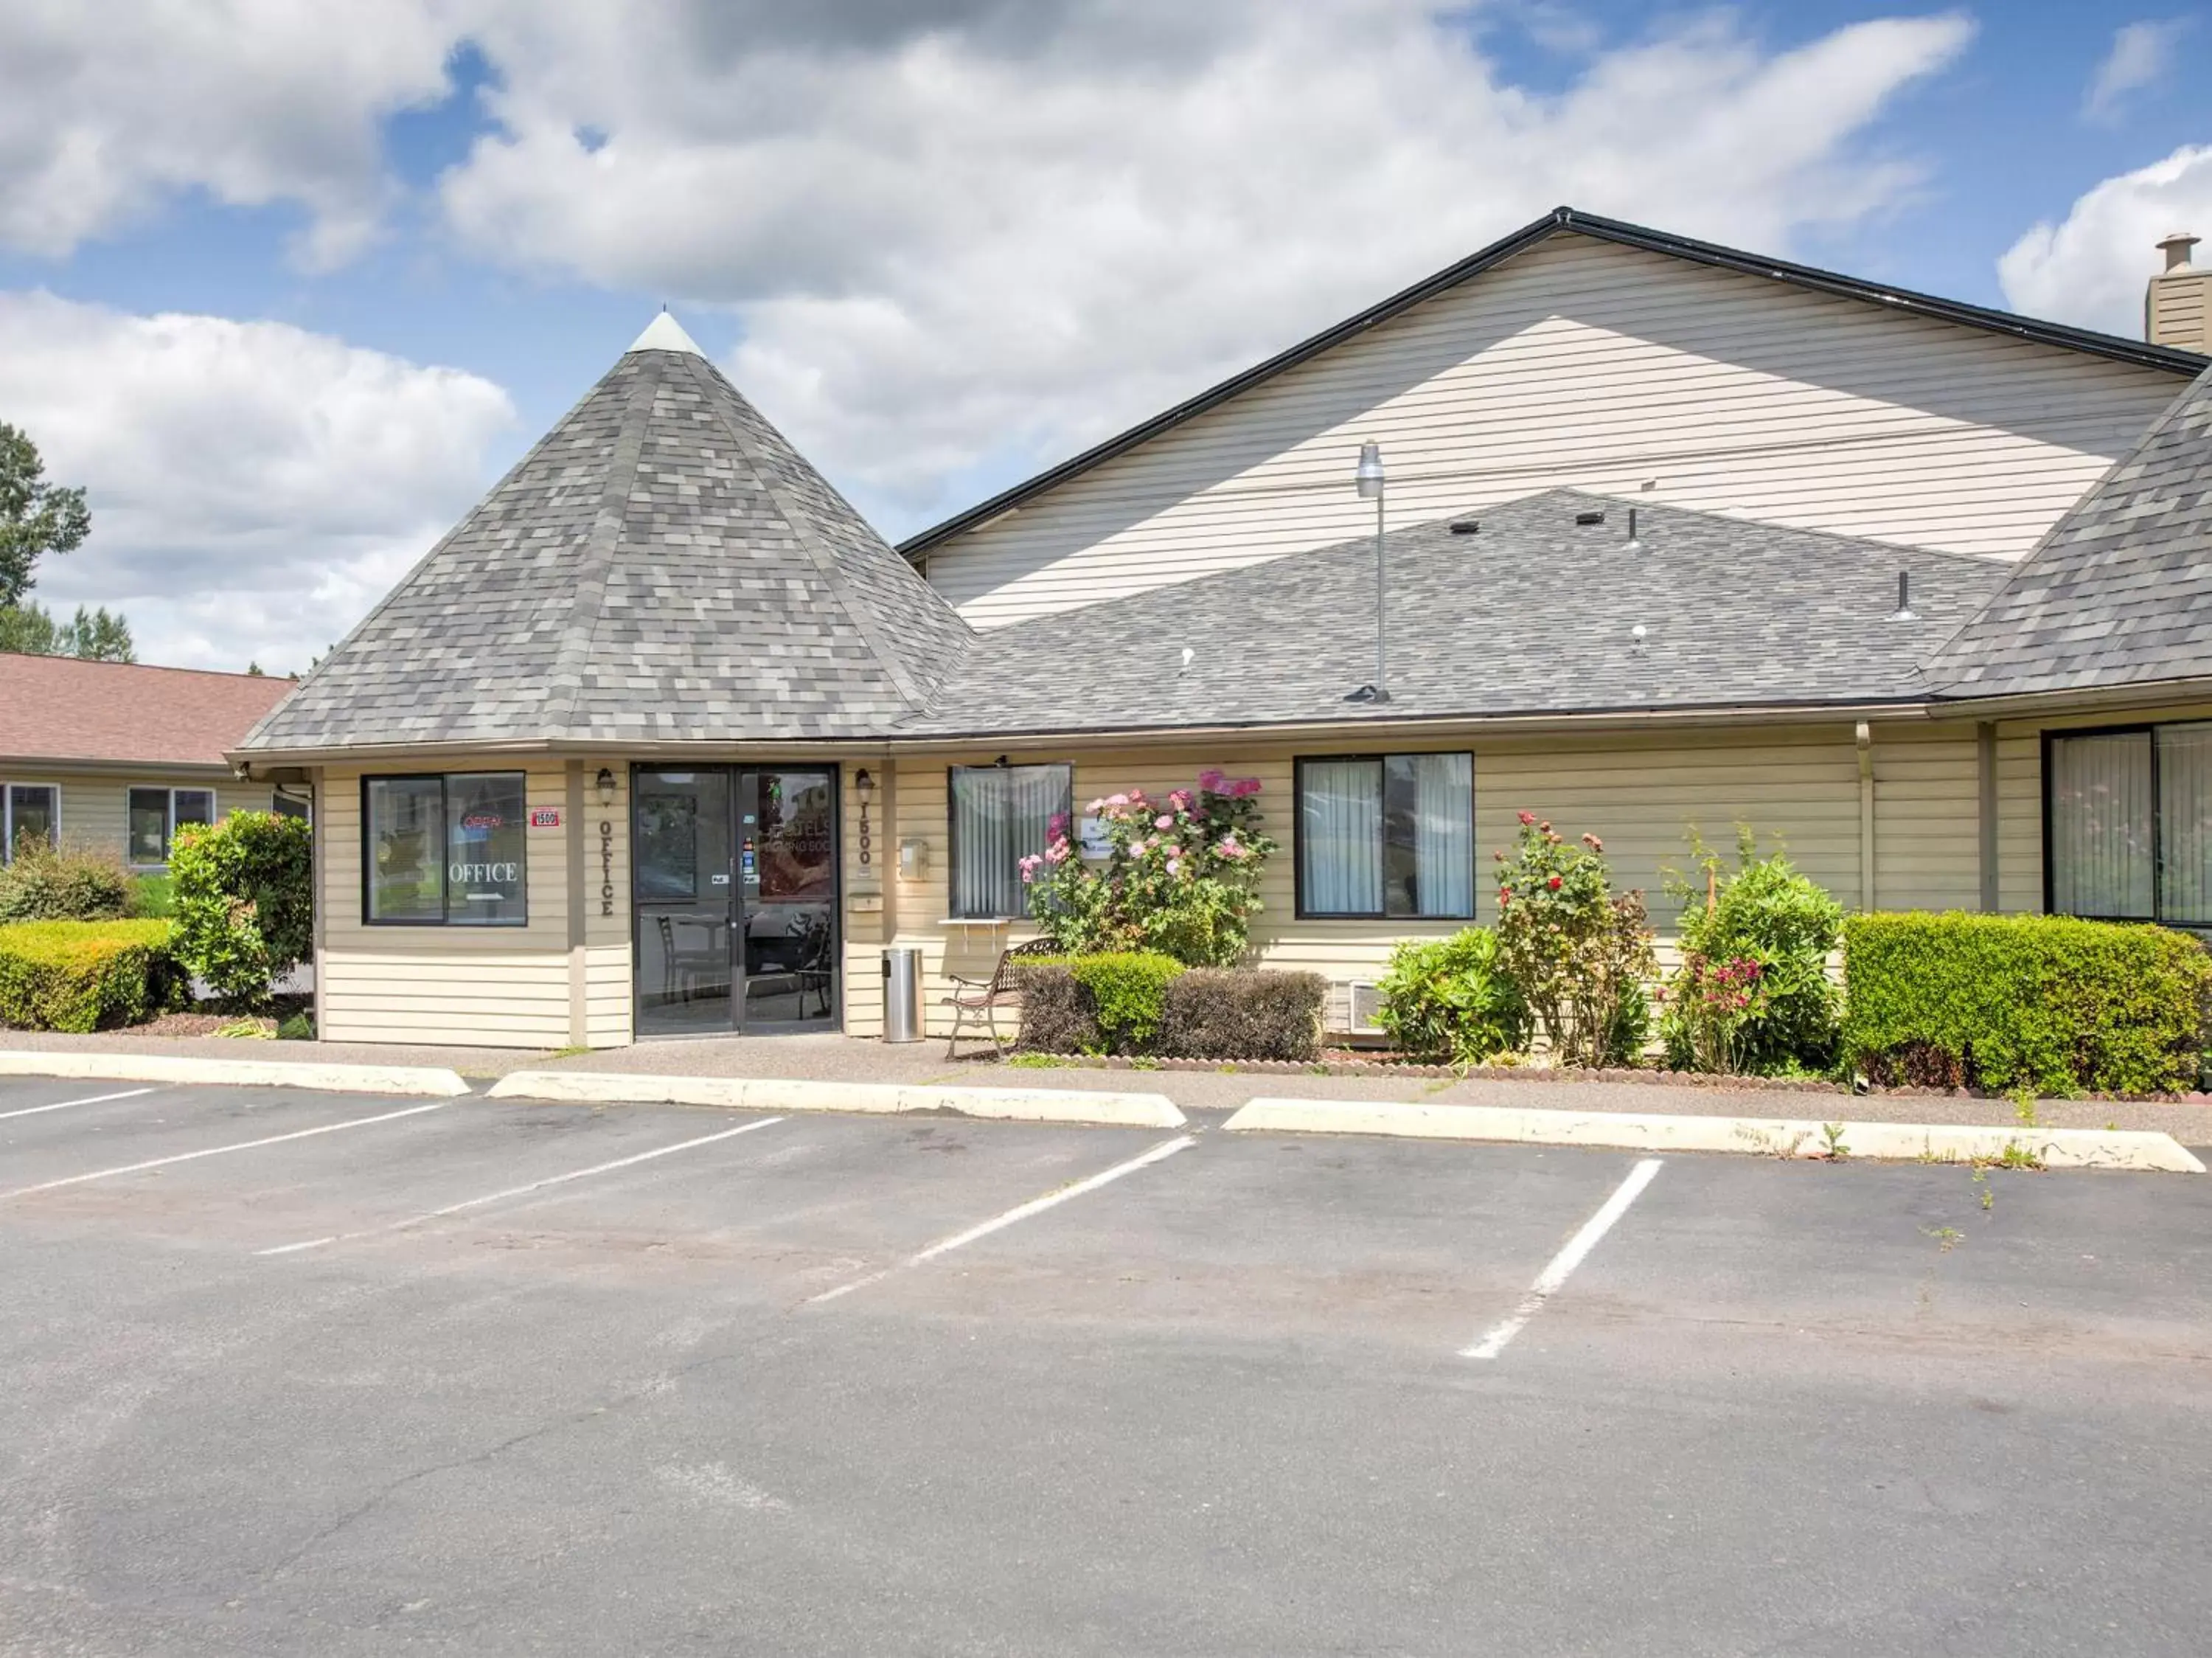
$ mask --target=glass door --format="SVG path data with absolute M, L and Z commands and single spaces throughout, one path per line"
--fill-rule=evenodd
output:
M 834 771 L 827 768 L 745 768 L 737 773 L 738 868 L 743 936 L 741 1025 L 746 1029 L 834 1027 L 837 1014 L 836 822 Z
M 633 874 L 638 1030 L 641 1035 L 720 1034 L 735 1028 L 737 1009 L 732 994 L 732 944 L 738 904 L 732 816 L 732 775 L 726 769 L 708 767 L 682 771 L 638 770 L 634 775 Z

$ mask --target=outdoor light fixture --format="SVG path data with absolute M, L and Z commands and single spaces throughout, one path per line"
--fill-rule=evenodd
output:
M 1346 701 L 1377 704 L 1389 701 L 1385 679 L 1386 584 L 1384 537 L 1385 489 L 1386 476 L 1377 442 L 1362 443 L 1354 479 L 1358 497 L 1376 502 L 1376 670 L 1373 682 L 1348 694 Z
M 612 806 L 616 793 L 616 779 L 611 769 L 603 765 L 597 772 L 595 784 L 599 803 L 604 807 Z
M 872 797 L 875 788 L 875 783 L 872 774 L 866 768 L 857 770 L 854 775 L 854 784 L 857 798 L 864 807 Z

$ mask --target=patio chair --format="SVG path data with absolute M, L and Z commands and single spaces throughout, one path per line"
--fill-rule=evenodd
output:
M 954 1009 L 954 1021 L 946 1058 L 954 1058 L 964 1028 L 979 1023 L 988 1035 L 996 1056 L 1003 1057 L 1007 1045 L 996 1027 L 996 1010 L 1018 1003 L 1020 991 L 1018 969 L 1022 960 L 1053 957 L 1065 953 L 1050 939 L 1038 938 L 1003 950 L 992 976 L 986 981 L 948 975 L 956 989 L 941 1001 Z

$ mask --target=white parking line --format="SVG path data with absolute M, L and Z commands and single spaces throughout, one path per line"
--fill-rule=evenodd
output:
M 1565 1282 L 1660 1170 L 1662 1160 L 1648 1159 L 1639 1161 L 1613 1194 L 1548 1263 L 1510 1316 L 1489 1330 L 1476 1344 L 1462 1350 L 1462 1356 L 1479 1360 L 1495 1359 Z
M 149 1087 L 127 1090 L 0 1112 L 0 1121 L 77 1106 L 140 1096 L 156 1091 Z
M 552 1176 L 462 1201 L 397 1222 L 361 1231 L 340 1234 L 256 1251 L 257 1257 L 271 1257 L 296 1253 L 340 1242 L 407 1229 L 468 1210 L 592 1176 L 617 1170 L 761 1129 L 785 1120 L 782 1117 L 771 1117 L 744 1124 L 737 1127 L 580 1169 Z
M 958 1234 L 939 1240 L 895 1265 L 807 1298 L 802 1305 L 825 1303 L 883 1280 L 896 1271 L 912 1268 L 1175 1155 L 1197 1143 L 1194 1137 L 1186 1135 L 1162 1143 L 1130 1160 L 1034 1199 Z
M 446 1108 L 452 1101 L 441 1100 L 432 1103 L 295 1131 L 142 1161 L 40 1183 L 0 1192 L 0 1202 L 27 1195 L 269 1145 L 361 1127 Z

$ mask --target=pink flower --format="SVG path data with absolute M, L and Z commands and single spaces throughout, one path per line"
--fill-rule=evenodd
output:
M 1189 811 L 1194 802 L 1194 797 L 1189 790 L 1177 789 L 1170 792 L 1167 798 L 1168 806 L 1174 812 L 1181 813 Z
M 1106 798 L 1105 805 L 1115 808 L 1124 808 L 1131 803 L 1129 795 L 1118 793 Z
M 1251 797 L 1261 792 L 1261 783 L 1257 777 L 1236 780 L 1229 785 L 1228 792 L 1232 798 L 1241 799 Z
M 1048 821 L 1048 834 L 1054 836 L 1065 835 L 1070 826 L 1069 814 L 1059 813 L 1052 815 Z
M 1102 797 L 1091 801 L 1085 808 L 1087 813 L 1094 815 L 1103 812 L 1108 804 L 1107 799 Z
M 1174 826 L 1175 820 L 1171 814 L 1162 814 L 1154 820 L 1154 827 L 1162 830 L 1170 829 Z
M 1206 792 L 1220 792 L 1225 781 L 1224 774 L 1218 768 L 1210 767 L 1200 771 L 1197 781 L 1199 788 Z
M 1171 875 L 1180 875 L 1182 867 L 1180 859 L 1171 856 L 1166 866 L 1168 873 Z
M 1066 863 L 1072 855 L 1072 848 L 1069 842 L 1064 838 L 1055 840 L 1049 845 L 1044 856 L 1046 862 L 1056 866 Z
M 1522 826 L 1529 826 L 1535 824 L 1536 819 L 1533 814 L 1524 810 L 1516 814 L 1518 820 Z

